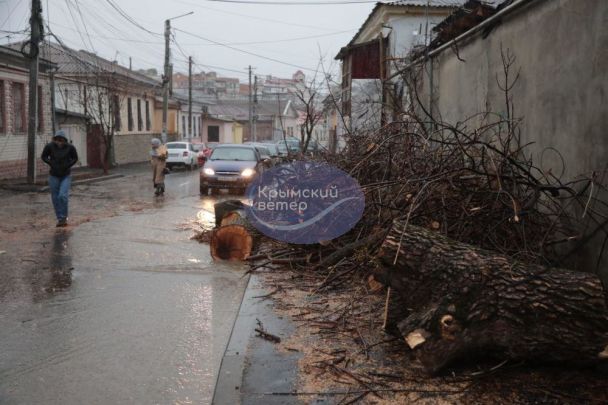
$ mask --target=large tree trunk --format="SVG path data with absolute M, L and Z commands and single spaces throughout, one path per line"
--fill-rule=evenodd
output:
M 586 365 L 608 360 L 608 321 L 607 296 L 599 278 L 591 274 L 522 263 L 494 253 L 451 240 L 435 232 L 396 221 L 381 248 L 375 278 L 390 287 L 390 294 L 395 299 L 392 304 L 387 302 L 388 312 L 394 311 L 393 323 L 428 371 L 434 373 L 457 359 L 482 356 L 495 356 L 511 359 L 525 359 L 550 363 L 563 362 L 579 365 Z
M 233 199 L 223 203 L 215 204 L 216 223 L 218 227 L 214 230 L 210 240 L 210 251 L 213 258 L 217 260 L 226 260 L 241 261 L 249 257 L 257 239 L 260 237 L 259 232 L 247 221 L 244 209 L 234 209 L 234 207 L 244 207 L 238 200 L 236 205 Z

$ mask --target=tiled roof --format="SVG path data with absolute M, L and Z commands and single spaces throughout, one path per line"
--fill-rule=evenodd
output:
M 75 50 L 53 42 L 46 42 L 40 45 L 40 56 L 45 59 L 57 65 L 57 73 L 67 75 L 78 75 L 97 74 L 103 72 L 107 72 L 116 73 L 131 80 L 134 80 L 142 84 L 156 87 L 161 86 L 160 80 L 145 75 L 98 56 L 90 52 L 81 50 Z M 14 43 L 7 46 L 13 49 L 20 49 L 23 43 Z

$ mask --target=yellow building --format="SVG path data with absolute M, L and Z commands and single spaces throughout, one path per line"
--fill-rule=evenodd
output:
M 239 144 L 243 143 L 243 125 L 237 122 L 234 122 L 232 127 L 232 131 L 233 137 L 232 135 L 233 142 Z
M 179 103 L 174 99 L 169 99 L 168 109 L 167 126 L 168 140 L 172 140 L 177 136 L 178 130 L 178 119 Z M 162 132 L 162 124 L 163 106 L 163 102 L 162 97 L 157 97 L 155 102 L 154 109 L 153 132 L 159 136 Z

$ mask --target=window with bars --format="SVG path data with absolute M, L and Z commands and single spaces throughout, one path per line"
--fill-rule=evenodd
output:
M 24 133 L 26 128 L 25 121 L 25 91 L 23 83 L 17 83 L 13 82 L 12 85 L 13 117 L 13 133 Z
M 114 130 L 117 131 L 121 131 L 122 122 L 121 121 L 120 100 L 118 95 L 113 95 L 112 100 L 112 105 L 114 120 Z
M 147 99 L 145 102 L 145 112 L 146 126 L 146 130 L 149 131 L 150 131 L 151 127 L 151 120 L 150 113 L 149 102 Z
M 6 112 L 5 103 L 5 96 L 4 92 L 5 86 L 4 81 L 0 81 L 0 134 L 5 134 L 7 131 L 6 127 L 5 110 Z
M 137 99 L 137 123 L 138 131 L 142 131 L 143 129 L 143 122 L 141 108 L 141 100 L 139 99 Z
M 130 98 L 129 97 L 127 102 L 128 122 L 128 131 L 133 131 L 134 124 L 133 117 L 132 99 Z

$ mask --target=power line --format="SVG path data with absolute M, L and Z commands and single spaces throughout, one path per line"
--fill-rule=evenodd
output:
M 134 19 L 130 16 L 122 9 L 112 0 L 106 0 L 106 2 L 124 18 L 129 22 L 138 28 L 150 34 L 157 36 L 161 36 L 163 35 L 149 30 L 140 24 Z
M 263 59 L 288 66 L 294 67 L 300 69 L 315 72 L 315 70 L 313 69 L 283 61 L 255 53 L 238 48 L 203 37 L 197 34 L 192 33 L 180 29 L 174 28 L 175 30 L 192 36 L 201 39 L 233 50 L 239 52 L 243 53 Z

